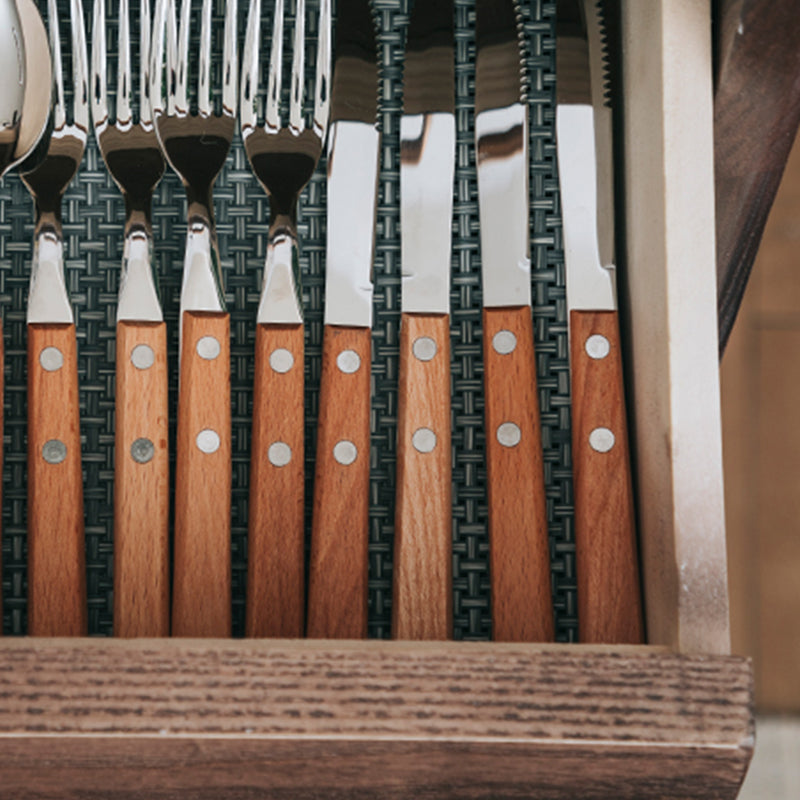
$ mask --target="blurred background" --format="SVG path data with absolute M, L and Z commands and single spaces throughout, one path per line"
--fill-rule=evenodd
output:
M 758 717 L 756 753 L 739 800 L 777 800 L 800 797 L 800 137 L 794 146 L 767 224 L 745 297 L 721 364 L 723 438 L 733 646 L 734 653 L 749 656 L 754 660 L 756 701 Z

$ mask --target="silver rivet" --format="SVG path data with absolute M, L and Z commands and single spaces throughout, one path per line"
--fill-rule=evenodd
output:
M 48 346 L 41 351 L 39 359 L 41 365 L 46 371 L 51 372 L 57 371 L 63 366 L 64 360 L 62 352 L 57 348 L 52 346 Z
M 432 360 L 435 356 L 437 352 L 437 345 L 435 340 L 430 337 L 425 336 L 417 338 L 413 343 L 412 348 L 413 355 L 419 360 L 426 362 Z
M 270 366 L 272 370 L 278 373 L 284 374 L 290 371 L 294 365 L 294 356 L 288 349 L 282 348 L 277 348 L 270 353 L 269 360 Z
M 501 355 L 506 355 L 511 353 L 516 349 L 517 343 L 517 338 L 513 332 L 506 330 L 501 330 L 494 335 L 492 342 L 494 350 Z
M 599 334 L 593 334 L 586 340 L 585 347 L 586 353 L 592 358 L 597 360 L 606 358 L 610 351 L 610 344 L 607 338 Z
M 271 464 L 276 467 L 283 467 L 290 463 L 292 456 L 292 452 L 290 447 L 286 443 L 278 441 L 271 444 L 268 450 L 268 458 Z
M 147 438 L 138 438 L 132 443 L 130 452 L 134 461 L 141 464 L 145 464 L 151 461 L 155 455 L 155 450 L 153 442 Z
M 55 439 L 51 439 L 44 444 L 42 450 L 42 456 L 47 463 L 54 464 L 62 463 L 66 459 L 67 453 L 67 447 L 61 440 Z
M 421 453 L 430 453 L 435 449 L 437 441 L 436 435 L 431 429 L 422 427 L 416 430 L 412 437 L 412 443 L 415 449 Z
M 153 349 L 149 346 L 145 344 L 139 344 L 131 351 L 131 362 L 137 369 L 144 370 L 148 369 L 153 366 L 155 359 L 155 354 Z
M 216 452 L 219 448 L 221 443 L 220 436 L 212 429 L 205 429 L 199 432 L 196 438 L 197 447 L 204 453 L 209 454 Z
M 499 443 L 505 447 L 514 447 L 519 444 L 521 437 L 521 430 L 519 426 L 512 422 L 507 422 L 500 425 L 497 429 L 496 435 Z
M 615 437 L 613 433 L 610 429 L 602 427 L 597 427 L 590 433 L 589 440 L 590 446 L 596 451 L 600 453 L 605 453 L 610 451 L 615 445 Z
M 336 461 L 340 464 L 346 466 L 350 465 L 356 460 L 358 453 L 356 446 L 352 441 L 346 440 L 341 440 L 333 447 L 333 454 Z
M 356 351 L 349 349 L 339 353 L 337 357 L 337 365 L 340 371 L 346 374 L 352 374 L 358 371 L 361 365 L 361 359 L 359 355 Z
M 206 360 L 214 360 L 220 355 L 221 349 L 220 343 L 214 336 L 203 336 L 197 341 L 196 350 L 199 356 Z

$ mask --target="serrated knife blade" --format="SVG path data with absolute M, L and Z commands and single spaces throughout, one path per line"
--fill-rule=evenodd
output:
M 548 641 L 554 637 L 548 534 L 532 323 L 528 222 L 528 115 L 524 87 L 523 53 L 518 7 L 510 0 L 478 0 L 476 7 L 476 37 L 475 122 L 482 270 L 484 375 L 493 639 L 503 641 Z
M 596 0 L 559 0 L 557 14 L 557 146 L 569 307 L 576 559 L 579 640 L 592 643 L 637 643 L 644 640 L 635 527 L 635 517 L 625 409 L 623 372 L 614 270 L 614 216 L 611 101 L 615 95 L 610 67 L 604 3 Z
M 449 308 L 456 128 L 455 119 L 454 0 L 417 0 L 412 10 L 406 43 L 403 113 L 400 124 L 401 153 L 400 168 L 402 307 L 400 338 L 400 374 L 398 400 L 398 442 L 393 591 L 393 637 L 403 639 L 443 639 L 452 638 L 452 576 L 450 404 L 450 349 Z
M 373 266 L 380 136 L 378 128 L 378 51 L 372 11 L 368 0 L 339 0 L 336 19 L 328 162 L 326 278 L 322 365 L 317 439 L 306 635 L 318 638 L 364 638 L 367 631 L 367 574 L 370 432 L 370 381 Z

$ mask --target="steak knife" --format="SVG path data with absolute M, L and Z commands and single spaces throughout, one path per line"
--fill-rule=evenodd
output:
M 602 3 L 588 0 L 582 2 L 559 2 L 557 29 L 557 146 L 563 223 L 569 316 L 572 389 L 575 527 L 579 638 L 583 641 L 597 643 L 636 643 L 644 640 L 634 518 L 634 506 L 628 445 L 614 263 L 614 212 L 611 96 Z
M 339 0 L 336 27 L 328 160 L 326 275 L 323 346 L 313 506 L 307 618 L 307 635 L 318 638 L 364 638 L 367 632 L 368 518 L 370 437 L 370 406 L 372 282 L 380 136 L 377 126 L 378 58 L 375 27 L 368 0 Z
M 446 639 L 452 636 L 450 341 L 449 307 L 452 217 L 456 127 L 455 122 L 454 13 L 453 0 L 417 0 L 411 15 L 407 39 L 404 73 L 404 108 L 400 123 L 400 171 L 402 298 L 398 414 L 397 483 L 393 585 L 393 636 L 402 639 Z
M 521 47 L 513 0 L 478 0 L 476 7 L 476 33 L 475 124 L 483 295 L 483 337 L 489 516 L 491 593 L 493 638 L 499 641 L 546 641 L 554 639 L 549 550 L 533 337 L 529 249 L 528 138 L 527 107 L 523 93 Z

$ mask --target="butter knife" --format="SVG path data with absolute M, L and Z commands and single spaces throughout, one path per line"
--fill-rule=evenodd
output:
M 628 445 L 615 275 L 612 111 L 602 3 L 588 0 L 584 2 L 559 2 L 557 28 L 557 148 L 563 224 L 569 318 L 572 391 L 575 528 L 579 639 L 591 643 L 636 643 L 644 641 L 631 474 Z
M 476 34 L 475 123 L 483 294 L 483 337 L 489 516 L 491 593 L 493 638 L 499 641 L 548 641 L 554 638 L 548 535 L 533 337 L 529 249 L 528 138 L 527 107 L 523 91 L 521 45 L 513 0 L 478 0 L 476 8 Z
M 377 126 L 378 56 L 375 27 L 368 0 L 339 0 L 336 26 L 328 160 L 326 278 L 322 363 L 317 440 L 307 618 L 307 636 L 319 638 L 363 638 L 367 633 L 368 532 L 372 283 L 380 137 Z
M 452 592 L 450 354 L 450 324 L 449 309 L 453 191 L 456 131 L 455 118 L 454 0 L 417 0 L 412 11 L 407 38 L 404 72 L 404 106 L 400 124 L 400 171 L 402 300 L 398 410 L 397 482 L 393 582 L 393 636 L 402 639 L 446 639 L 452 637 Z

